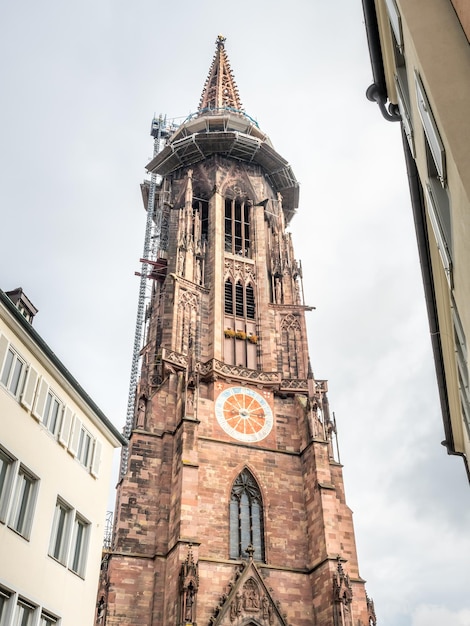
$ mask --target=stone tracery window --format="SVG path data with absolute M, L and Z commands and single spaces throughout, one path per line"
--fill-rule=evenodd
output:
M 227 199 L 225 201 L 225 251 L 234 254 L 245 257 L 251 257 L 250 226 L 250 209 L 251 203 L 237 199 Z
M 254 551 L 253 558 L 259 561 L 264 561 L 264 542 L 263 519 L 263 510 L 261 494 L 258 484 L 249 470 L 245 468 L 239 475 L 234 482 L 231 493 L 230 506 L 230 558 L 239 559 L 248 557 L 247 548 L 251 545 Z
M 224 310 L 226 314 L 253 320 L 255 319 L 255 303 L 254 288 L 250 283 L 245 286 L 239 279 L 234 285 L 232 281 L 229 277 L 225 282 L 224 290 L 225 296 Z

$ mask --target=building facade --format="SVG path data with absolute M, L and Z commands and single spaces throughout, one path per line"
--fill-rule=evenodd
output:
M 290 234 L 286 230 L 298 204 L 298 185 L 289 163 L 277 153 L 266 135 L 244 111 L 220 35 L 197 113 L 181 124 L 147 168 L 159 176 L 155 199 L 160 245 L 156 260 L 151 263 L 152 296 L 147 312 L 147 331 L 127 463 L 118 488 L 113 547 L 104 561 L 99 599 L 101 608 L 96 622 L 107 626 L 230 625 L 363 626 L 375 624 L 375 615 L 358 568 L 352 514 L 345 501 L 342 468 L 335 455 L 335 426 L 328 410 L 327 381 L 315 379 L 310 366 L 307 340 L 301 266 L 296 260 Z M 153 191 L 144 186 L 144 196 Z
M 16 290 L 8 296 L 0 290 L 0 626 L 81 626 L 93 623 L 107 503 L 111 476 L 113 450 L 126 442 L 87 395 L 33 328 L 31 322 L 36 310 L 21 290 Z
M 378 103 L 386 120 L 401 122 L 404 139 L 404 148 L 430 327 L 445 433 L 445 445 L 449 453 L 462 455 L 470 479 L 468 460 L 470 449 L 470 401 L 468 355 L 468 343 L 470 335 L 470 152 L 468 137 L 470 125 L 468 115 L 470 104 L 470 4 L 462 0 L 362 0 L 374 79 L 367 92 L 368 97 Z

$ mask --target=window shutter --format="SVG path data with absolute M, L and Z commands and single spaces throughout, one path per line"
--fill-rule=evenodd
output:
M 46 400 L 49 387 L 46 381 L 42 377 L 39 384 L 39 390 L 36 396 L 36 400 L 32 412 L 32 414 L 38 421 L 42 421 L 45 405 Z
M 7 352 L 9 343 L 7 339 L 4 335 L 0 335 L 0 374 L 1 374 L 3 367 L 4 362 L 6 353 Z
M 235 288 L 235 295 L 236 299 L 235 308 L 235 315 L 239 317 L 244 317 L 244 289 L 241 282 L 237 282 Z
M 70 436 L 72 421 L 73 413 L 71 408 L 65 405 L 62 422 L 59 434 L 59 443 L 65 447 L 68 445 Z
M 225 283 L 225 307 L 224 309 L 226 314 L 228 314 L 232 315 L 233 313 L 233 290 L 232 283 L 230 280 L 226 280 Z
M 92 463 L 91 466 L 91 473 L 96 479 L 99 475 L 99 470 L 100 466 L 101 458 L 102 445 L 100 441 L 95 440 Z
M 39 376 L 37 371 L 31 366 L 29 366 L 25 383 L 23 392 L 21 398 L 20 402 L 26 409 L 31 410 L 33 405 L 34 395 L 36 389 L 36 385 Z
M 79 441 L 81 428 L 82 424 L 79 418 L 75 416 L 73 421 L 72 432 L 69 445 L 68 450 L 74 457 L 77 455 Z

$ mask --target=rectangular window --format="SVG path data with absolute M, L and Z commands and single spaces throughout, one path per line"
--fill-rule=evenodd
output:
M 8 604 L 11 598 L 11 593 L 4 589 L 0 588 L 0 626 L 6 626 L 7 615 L 8 609 Z
M 398 47 L 401 53 L 403 51 L 403 37 L 402 30 L 401 17 L 396 4 L 394 0 L 385 0 L 389 16 L 390 22 L 396 41 Z
M 16 479 L 9 520 L 9 526 L 25 538 L 29 538 L 34 510 L 38 480 L 33 476 L 21 465 Z
M 77 458 L 84 466 L 88 468 L 90 467 L 93 448 L 93 437 L 82 425 L 80 429 L 79 441 L 78 442 Z
M 415 83 L 418 109 L 429 146 L 437 171 L 438 178 L 443 187 L 446 183 L 446 158 L 444 146 L 429 102 L 422 82 L 418 73 L 415 73 Z
M 56 505 L 50 543 L 49 550 L 49 555 L 65 565 L 67 561 L 67 555 L 70 532 L 70 521 L 72 510 L 69 506 L 60 499 L 58 499 Z
M 14 350 L 10 347 L 7 352 L 5 361 L 0 378 L 0 382 L 7 388 L 10 393 L 16 397 L 19 397 L 24 379 L 24 375 L 26 368 L 25 362 L 18 356 Z
M 51 391 L 48 391 L 43 416 L 43 424 L 53 435 L 57 435 L 59 431 L 63 409 L 63 405 Z
M 13 626 L 32 626 L 33 618 L 35 607 L 23 600 L 19 598 L 17 605 L 14 619 Z
M 41 615 L 40 626 L 52 626 L 56 624 L 57 624 L 58 620 L 54 617 L 43 612 Z
M 11 482 L 13 474 L 13 465 L 14 461 L 4 450 L 0 449 L 0 520 L 4 521 L 5 519 L 8 501 L 11 488 Z
M 448 283 L 451 289 L 453 284 L 452 273 L 452 260 L 450 248 L 443 225 L 444 224 L 443 215 L 448 212 L 446 209 L 445 197 L 443 203 L 439 203 L 440 194 L 436 193 L 438 187 L 432 184 L 432 180 L 425 185 L 426 204 L 429 217 L 436 241 Z
M 88 546 L 89 523 L 77 514 L 76 514 L 74 522 L 69 564 L 69 568 L 80 576 L 84 576 L 86 561 L 86 557 Z

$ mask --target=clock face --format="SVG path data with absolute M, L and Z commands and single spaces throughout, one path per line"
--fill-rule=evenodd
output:
M 222 429 L 230 436 L 240 441 L 247 442 L 256 442 L 262 440 L 271 432 L 273 424 L 273 415 L 270 406 L 260 394 L 248 388 L 240 387 L 230 387 L 221 392 L 215 403 L 215 412 L 217 420 Z

